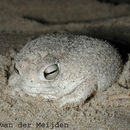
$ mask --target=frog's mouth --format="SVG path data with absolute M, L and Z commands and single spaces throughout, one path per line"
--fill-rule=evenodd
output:
M 17 93 L 22 93 L 20 92 L 27 94 L 31 96 L 38 97 L 36 96 L 40 96 L 46 99 L 54 99 L 52 100 L 57 99 L 58 95 L 59 92 L 57 91 L 53 91 L 52 89 L 48 89 L 48 88 L 47 86 L 45 90 L 45 87 L 44 89 L 41 87 L 32 86 L 28 86 L 23 84 L 17 85 L 19 84 L 16 84 L 12 86 L 13 90 L 19 92 Z
M 57 92 L 51 91 L 46 90 L 46 92 L 44 89 L 44 91 L 37 87 L 31 87 L 33 86 L 29 87 L 31 86 L 27 86 L 22 90 L 29 95 L 35 96 L 35 97 L 39 95 L 40 96 L 41 96 L 46 99 L 56 99 L 57 98 L 56 93 Z

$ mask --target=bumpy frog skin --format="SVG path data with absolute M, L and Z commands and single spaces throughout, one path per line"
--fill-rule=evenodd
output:
M 92 94 L 97 90 L 105 90 L 109 87 L 115 82 L 118 77 L 121 70 L 122 61 L 120 56 L 118 52 L 111 45 L 106 42 L 96 39 L 90 37 L 77 35 L 67 34 L 47 34 L 26 44 L 23 48 L 17 55 L 14 61 L 14 70 L 11 75 L 9 79 L 9 84 L 14 92 L 16 91 L 20 94 L 26 93 L 26 94 L 34 96 L 41 96 L 44 98 L 51 100 L 58 101 L 61 107 L 67 104 L 79 103 L 85 101 Z

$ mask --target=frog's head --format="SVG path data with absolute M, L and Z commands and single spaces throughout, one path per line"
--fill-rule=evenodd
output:
M 61 97 L 66 94 L 71 92 L 77 85 L 80 82 L 77 77 L 78 75 L 78 70 L 72 69 L 74 66 L 69 63 L 65 63 L 64 60 L 60 59 L 52 54 L 40 55 L 38 52 L 36 55 L 36 52 L 34 56 L 34 54 L 30 54 L 26 55 L 26 57 L 20 59 L 19 61 L 19 56 L 17 56 L 15 62 L 14 60 L 13 69 L 14 70 L 9 79 L 9 85 L 17 91 L 20 92 L 20 91 L 28 94 L 34 96 L 38 95 L 42 95 L 44 98 L 53 99 Z

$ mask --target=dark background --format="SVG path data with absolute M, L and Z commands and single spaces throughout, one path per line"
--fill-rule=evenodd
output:
M 53 32 L 65 32 L 83 34 L 94 37 L 106 40 L 115 45 L 120 50 L 125 60 L 128 52 L 130 52 L 130 0 L 67 0 L 69 1 L 63 0 L 27 0 L 29 1 L 23 0 L 0 0 L 0 40 L 5 39 L 4 43 L 10 41 L 10 44 L 4 45 L 6 44 L 1 43 L 0 47 L 3 47 L 3 49 L 6 47 L 12 46 L 18 49 L 24 44 L 31 38 L 34 38 L 44 33 Z

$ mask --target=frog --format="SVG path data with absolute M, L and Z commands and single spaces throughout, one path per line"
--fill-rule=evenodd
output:
M 62 106 L 68 105 L 84 103 L 87 99 L 93 95 L 98 91 L 104 91 L 117 81 L 118 78 L 122 69 L 122 59 L 120 54 L 117 49 L 107 42 L 96 38 L 89 37 L 85 35 L 72 34 L 62 33 L 50 33 L 48 34 L 44 34 L 37 38 L 27 43 L 18 53 L 14 59 L 13 64 L 13 69 L 10 75 L 8 83 L 14 93 L 18 93 L 22 96 L 26 94 L 30 96 L 37 97 L 41 97 L 50 101 L 57 102 L 61 108 Z

